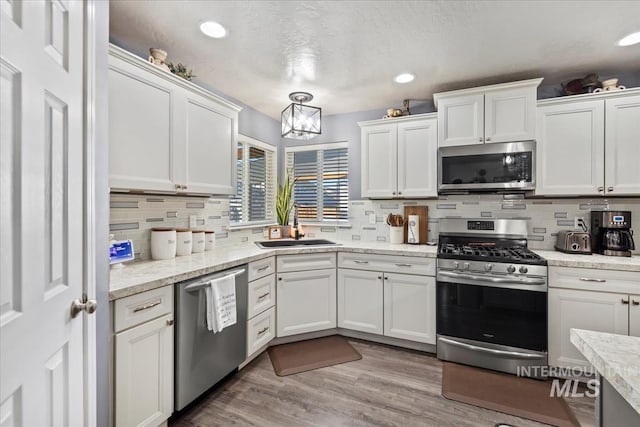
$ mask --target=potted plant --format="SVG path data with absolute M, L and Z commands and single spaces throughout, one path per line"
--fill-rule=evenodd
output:
M 291 211 L 293 208 L 293 190 L 295 179 L 291 180 L 289 173 L 287 172 L 283 183 L 278 186 L 276 197 L 276 209 L 277 221 L 279 225 L 283 226 L 282 236 L 288 237 L 290 233 L 289 226 L 289 220 Z

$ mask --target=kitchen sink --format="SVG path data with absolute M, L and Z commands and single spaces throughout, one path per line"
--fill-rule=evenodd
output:
M 263 248 L 273 248 L 292 247 L 296 247 L 321 246 L 325 246 L 332 245 L 336 246 L 340 244 L 324 239 L 315 239 L 293 240 L 283 240 L 261 241 L 255 242 L 258 247 Z

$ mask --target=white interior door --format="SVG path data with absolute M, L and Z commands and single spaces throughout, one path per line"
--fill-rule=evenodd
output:
M 1 426 L 78 426 L 84 424 L 83 356 L 83 316 L 70 318 L 71 301 L 81 296 L 83 289 L 83 24 L 83 1 L 48 0 L 44 1 L 2 1 L 0 5 L 1 25 L 0 63 L 1 67 L 1 130 L 0 313 L 0 422 Z

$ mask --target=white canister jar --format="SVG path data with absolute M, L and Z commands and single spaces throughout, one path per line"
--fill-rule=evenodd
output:
M 153 260 L 161 260 L 175 258 L 176 254 L 176 230 L 172 228 L 153 228 L 151 231 L 151 256 Z
M 188 229 L 179 229 L 176 231 L 177 241 L 177 247 L 176 252 L 177 256 L 181 256 L 190 255 L 192 252 L 192 231 Z
M 393 244 L 403 244 L 404 236 L 404 227 L 402 226 L 397 227 L 391 226 L 390 227 L 390 243 Z
M 192 235 L 192 253 L 199 253 L 204 252 L 205 248 L 205 232 L 200 230 L 193 230 Z
M 214 249 L 216 241 L 215 240 L 215 232 L 213 231 L 205 231 L 205 249 L 206 251 L 210 251 Z

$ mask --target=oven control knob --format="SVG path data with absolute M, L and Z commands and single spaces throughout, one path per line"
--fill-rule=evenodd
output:
M 510 273 L 514 273 L 516 270 L 516 268 L 512 265 L 511 265 L 507 267 L 507 272 Z
M 458 261 L 454 261 L 453 263 L 453 267 L 456 269 L 460 268 L 459 267 L 459 263 Z
M 463 265 L 464 269 L 469 269 L 470 267 L 470 263 L 466 262 Z
M 489 263 L 487 263 L 486 265 L 485 263 L 484 269 L 487 271 L 491 271 L 493 268 L 493 264 Z
M 528 268 L 524 266 L 522 266 L 519 268 L 519 272 L 523 274 L 527 273 L 528 272 Z

